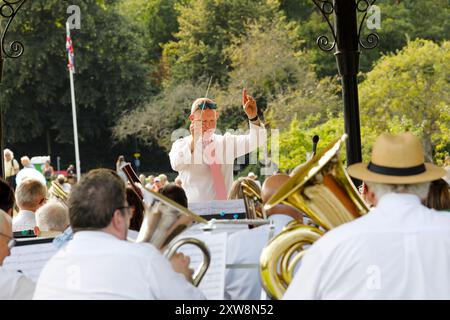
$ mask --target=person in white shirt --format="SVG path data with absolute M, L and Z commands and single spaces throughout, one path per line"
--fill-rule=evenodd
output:
M 68 208 L 62 204 L 57 200 L 52 200 L 47 203 L 38 209 L 35 214 L 37 226 L 41 232 L 63 232 L 69 225 L 69 219 Z
M 40 182 L 36 180 L 31 179 L 27 179 L 18 187 L 15 194 L 17 206 L 19 207 L 19 211 L 17 215 L 13 219 L 13 231 L 16 232 L 27 230 L 32 230 L 36 227 L 35 214 L 36 210 L 46 203 L 47 199 L 47 190 L 45 185 Z
M 32 179 L 40 181 L 43 185 L 46 185 L 46 180 L 42 173 L 35 169 L 35 167 L 31 164 L 30 159 L 26 156 L 25 156 L 21 158 L 21 163 L 23 167 L 17 174 L 15 178 L 16 184 L 16 188 L 18 188 L 22 183 L 24 181 L 27 179 Z
M 271 238 L 279 233 L 283 227 L 293 220 L 302 221 L 302 213 L 292 207 L 282 204 L 280 204 L 266 212 L 273 226 L 265 225 L 256 228 L 239 231 L 230 235 L 227 241 L 227 266 L 225 281 L 225 298 L 229 300 L 260 300 L 262 289 L 259 273 L 259 260 L 262 250 Z M 289 175 L 277 174 L 266 179 L 262 187 L 261 195 L 263 203 L 267 202 L 285 182 L 289 179 Z
M 10 250 L 14 244 L 14 240 L 12 236 L 12 227 L 10 214 L 8 214 L 2 209 L 0 209 L 0 300 L 27 300 L 32 298 L 35 286 L 34 282 L 17 272 L 7 271 L 2 268 L 3 262 L 6 257 L 10 255 Z M 0 188 L 2 197 L 6 195 L 4 191 L 10 189 L 11 196 L 5 198 L 9 200 L 10 198 L 7 211 L 12 211 L 14 204 L 14 199 L 12 195 L 12 190 L 6 182 L 0 179 Z
M 255 150 L 266 142 L 266 132 L 264 126 L 258 118 L 258 109 L 255 100 L 243 90 L 243 107 L 250 123 L 250 132 L 246 135 L 236 135 L 228 132 L 223 135 L 214 134 L 219 115 L 216 104 L 213 100 L 205 98 L 199 98 L 192 103 L 190 118 L 191 124 L 190 129 L 191 135 L 179 139 L 173 143 L 169 156 L 172 169 L 178 172 L 190 203 L 202 202 L 214 200 L 225 200 L 233 182 L 233 165 L 235 159 Z
M 421 141 L 410 132 L 397 135 L 382 134 L 373 145 L 372 155 L 370 164 L 359 163 L 349 166 L 348 171 L 351 176 L 364 181 L 367 186 L 366 199 L 374 205 L 374 209 L 363 217 L 329 231 L 308 250 L 283 299 L 450 299 L 450 216 L 425 207 L 420 201 L 427 197 L 429 182 L 445 175 L 445 170 L 429 163 L 424 163 L 424 154 Z
M 200 290 L 191 284 L 193 270 L 189 270 L 189 259 L 178 253 L 170 262 L 150 243 L 134 243 L 126 241 L 131 215 L 131 211 L 126 200 L 125 184 L 114 171 L 106 169 L 98 169 L 90 172 L 73 188 L 69 202 L 69 214 L 71 227 L 74 232 L 73 239 L 58 251 L 47 263 L 40 274 L 33 299 L 179 299 L 192 300 L 205 298 Z

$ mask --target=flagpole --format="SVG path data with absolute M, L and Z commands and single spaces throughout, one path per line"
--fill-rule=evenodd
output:
M 74 68 L 71 64 L 70 52 L 68 52 L 69 56 L 69 68 L 70 80 L 71 92 L 72 112 L 73 122 L 74 138 L 75 152 L 76 162 L 77 182 L 79 182 L 81 178 L 80 161 L 79 151 L 78 138 L 77 120 L 76 107 L 75 95 L 74 80 Z M 67 36 L 70 37 L 70 27 L 68 21 L 66 24 L 67 34 Z

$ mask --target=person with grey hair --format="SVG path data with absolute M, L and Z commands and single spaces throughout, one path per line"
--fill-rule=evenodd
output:
M 450 274 L 448 268 L 450 264 L 450 215 L 440 213 L 424 206 L 421 201 L 426 199 L 430 182 L 445 176 L 445 170 L 430 163 L 424 163 L 424 153 L 421 141 L 410 132 L 397 135 L 382 134 L 374 143 L 370 162 L 353 164 L 348 169 L 349 176 L 365 181 L 367 187 L 366 198 L 374 207 L 369 213 L 360 218 L 329 231 L 310 247 L 303 259 L 300 268 L 295 275 L 283 298 L 288 299 L 450 299 Z
M 10 255 L 10 251 L 14 244 L 11 222 L 11 217 L 2 210 L 0 210 L 0 300 L 27 300 L 32 298 L 34 292 L 35 286 L 34 282 L 21 274 L 21 273 L 4 270 L 2 267 L 4 259 Z
M 15 232 L 27 230 L 33 230 L 36 226 L 35 213 L 37 209 L 44 205 L 47 200 L 47 190 L 46 186 L 39 181 L 31 179 L 27 179 L 17 188 L 15 196 L 17 205 L 19 209 L 18 215 L 14 217 L 13 222 L 13 231 Z
M 4 149 L 4 165 L 5 175 L 4 175 L 6 180 L 13 189 L 17 188 L 16 187 L 16 176 L 20 169 L 19 164 L 15 158 L 14 160 L 14 155 L 12 151 L 9 149 Z
M 47 203 L 41 207 L 36 211 L 36 222 L 37 226 L 41 232 L 62 232 L 69 226 L 69 221 L 68 208 L 56 200 L 52 200 Z

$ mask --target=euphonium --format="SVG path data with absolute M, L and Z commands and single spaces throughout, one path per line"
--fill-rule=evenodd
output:
M 340 148 L 347 138 L 345 134 L 335 141 L 309 161 L 283 185 L 273 197 L 263 206 L 266 211 L 280 203 L 292 206 L 306 214 L 319 228 L 310 227 L 294 222 L 285 227 L 282 232 L 271 240 L 263 251 L 260 260 L 260 269 L 262 284 L 269 296 L 276 299 L 280 299 L 292 279 L 295 267 L 305 253 L 304 245 L 310 245 L 322 236 L 324 232 L 359 217 L 368 212 L 368 207 L 360 196 L 353 183 L 347 174 L 339 155 Z
M 55 180 L 51 182 L 52 187 L 50 189 L 50 193 L 52 197 L 57 199 L 63 203 L 64 205 L 68 207 L 68 200 L 69 196 L 68 194 L 56 180 Z
M 266 215 L 264 213 L 262 209 L 261 191 L 246 180 L 243 180 L 241 183 L 242 192 L 245 206 L 246 210 L 246 219 L 266 219 Z
M 183 238 L 173 243 L 173 239 L 179 235 L 185 230 L 194 222 L 208 224 L 207 220 L 193 213 L 186 208 L 159 193 L 154 192 L 141 187 L 138 194 L 142 198 L 145 210 L 144 217 L 136 242 L 148 242 L 152 244 L 161 251 L 167 250 L 166 257 L 170 260 L 179 248 L 186 244 L 191 244 L 197 246 L 203 253 L 203 263 L 198 267 L 193 276 L 193 284 L 197 287 L 209 267 L 211 257 L 208 249 L 202 241 L 194 238 Z M 140 181 L 129 163 L 121 168 L 125 173 L 133 186 L 138 187 L 134 184 Z

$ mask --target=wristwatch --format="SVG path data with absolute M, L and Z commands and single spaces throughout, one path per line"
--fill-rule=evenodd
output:
M 254 118 L 249 119 L 250 122 L 253 122 L 258 120 L 259 118 L 257 114 Z

